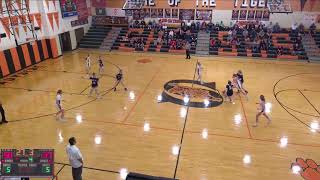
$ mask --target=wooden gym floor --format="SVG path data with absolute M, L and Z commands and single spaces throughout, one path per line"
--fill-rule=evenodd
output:
M 320 164 L 320 131 L 317 126 L 320 115 L 320 64 L 301 62 L 219 57 L 192 57 L 191 61 L 186 61 L 183 55 L 136 53 L 110 53 L 80 49 L 56 59 L 43 62 L 28 70 L 26 74 L 19 73 L 16 77 L 10 77 L 5 84 L 0 85 L 0 94 L 9 122 L 0 126 L 0 148 L 55 148 L 55 170 L 60 180 L 71 180 L 71 171 L 65 150 L 69 136 L 77 137 L 79 147 L 84 157 L 85 166 L 82 179 L 91 180 L 105 180 L 120 179 L 119 169 L 127 167 L 128 171 L 185 180 L 202 180 L 233 179 L 254 180 L 285 179 L 296 180 L 303 179 L 300 174 L 294 174 L 290 168 L 297 158 L 311 159 Z M 245 85 L 249 92 L 249 100 L 235 92 L 235 105 L 227 102 L 213 108 L 196 108 L 178 105 L 171 102 L 158 103 L 157 98 L 162 92 L 165 83 L 172 80 L 183 79 L 193 80 L 197 61 L 201 62 L 204 68 L 204 82 L 216 82 L 217 89 L 221 92 L 234 72 L 241 69 L 245 76 Z M 89 52 L 93 61 L 93 67 L 97 72 L 97 59 L 100 54 L 105 62 L 105 72 L 100 82 L 101 99 L 87 97 L 90 83 L 84 72 L 84 59 Z M 271 103 L 272 124 L 267 128 L 265 118 L 261 117 L 259 127 L 253 128 L 259 94 L 265 95 L 267 102 Z M 55 110 L 55 96 L 58 89 L 63 89 L 63 105 L 66 110 L 66 121 L 57 121 L 54 116 Z M 119 87 L 117 92 L 112 91 L 115 81 L 114 77 L 118 70 L 117 66 L 124 71 L 125 83 L 129 89 L 128 93 Z M 177 156 L 172 154 L 173 145 L 180 145 L 180 151 Z M 144 132 L 144 122 L 150 123 L 150 131 Z M 203 138 L 202 133 L 205 128 L 208 133 L 207 138 Z M 76 120 L 76 115 L 82 115 L 82 120 Z M 310 178 L 315 180 L 317 175 Z

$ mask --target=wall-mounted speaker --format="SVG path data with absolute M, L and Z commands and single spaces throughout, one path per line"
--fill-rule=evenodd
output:
M 1 33 L 0 36 L 0 38 L 5 38 L 6 37 L 6 33 Z

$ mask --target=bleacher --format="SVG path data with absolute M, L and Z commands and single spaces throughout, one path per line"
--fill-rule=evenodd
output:
M 210 55 L 234 56 L 257 57 L 269 58 L 290 59 L 308 59 L 304 49 L 300 51 L 293 51 L 293 43 L 297 36 L 296 34 L 290 33 L 272 33 L 272 41 L 270 47 L 266 50 L 262 50 L 258 48 L 248 48 L 248 44 L 244 43 L 244 38 L 242 34 L 237 34 L 237 38 L 239 39 L 241 44 L 238 46 L 230 45 L 227 39 L 228 37 L 228 31 L 212 31 L 210 34 L 210 38 L 217 39 L 221 40 L 221 46 L 216 46 L 210 47 L 209 52 Z M 278 48 L 283 47 L 281 56 L 278 53 Z
M 104 39 L 108 34 L 108 33 L 112 28 L 111 26 L 99 25 L 92 25 L 88 31 L 85 35 L 81 40 L 79 44 L 79 47 L 82 48 L 99 48 L 102 43 Z
M 173 49 L 169 47 L 169 45 L 162 44 L 162 45 L 157 44 L 157 45 L 154 44 L 154 40 L 155 42 L 159 36 L 158 31 L 153 29 L 143 28 L 133 28 L 127 29 L 129 28 L 123 28 L 120 32 L 117 39 L 114 43 L 112 49 L 113 50 L 117 50 L 129 52 L 138 51 L 158 52 L 181 53 L 181 54 L 185 53 L 185 51 L 184 47 L 181 49 Z M 140 48 L 130 47 L 130 40 L 125 42 L 123 41 L 122 40 L 124 36 L 128 36 L 131 32 L 132 38 L 136 37 L 141 38 L 143 38 L 144 48 Z M 190 53 L 195 53 L 195 47 L 191 47 Z M 168 28 L 168 32 L 169 31 L 175 28 Z

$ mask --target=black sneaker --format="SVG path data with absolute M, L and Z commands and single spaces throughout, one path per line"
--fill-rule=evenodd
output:
M 127 88 L 123 89 L 126 91 L 127 91 Z
M 4 123 L 2 122 L 1 120 L 0 124 Z
M 3 119 L 3 123 L 8 123 L 8 121 L 4 120 Z
M 116 91 L 116 88 L 114 88 L 114 91 Z

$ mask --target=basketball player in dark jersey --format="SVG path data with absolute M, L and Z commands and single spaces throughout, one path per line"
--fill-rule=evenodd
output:
M 123 83 L 123 74 L 121 69 L 118 74 L 116 76 L 116 85 L 115 83 L 114 91 L 116 91 L 116 87 L 120 84 L 124 87 L 124 90 L 127 91 L 127 89 Z
M 91 97 L 93 92 L 94 90 L 97 97 L 98 98 L 99 98 L 98 87 L 99 77 L 98 79 L 95 74 L 94 72 L 90 78 L 91 82 L 91 87 L 89 95 L 89 97 Z
M 256 121 L 254 125 L 253 126 L 253 127 L 257 127 L 258 125 L 258 121 L 260 116 L 262 115 L 266 117 L 268 121 L 268 126 L 271 122 L 271 118 L 266 114 L 266 101 L 264 96 L 262 95 L 260 95 L 260 102 L 255 104 L 259 104 L 258 111 L 258 113 L 256 115 Z
M 229 79 L 227 86 L 226 84 L 226 88 L 223 92 L 224 95 L 227 100 L 227 97 L 232 104 L 233 102 L 233 86 L 231 81 Z
M 241 70 L 240 69 L 237 73 L 237 80 L 240 91 L 241 90 L 245 93 L 243 94 L 248 94 L 248 91 L 244 88 L 243 84 L 244 82 L 244 78 L 243 74 Z

